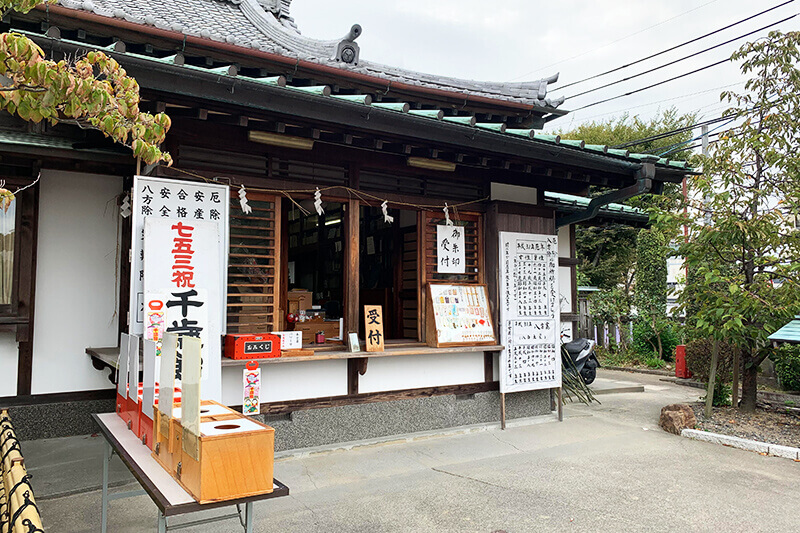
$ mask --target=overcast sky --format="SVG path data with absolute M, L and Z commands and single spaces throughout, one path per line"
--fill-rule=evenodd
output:
M 786 0 L 547 0 L 350 0 L 344 4 L 327 0 L 293 0 L 291 12 L 302 33 L 309 37 L 328 39 L 344 36 L 354 22 L 363 25 L 363 35 L 358 39 L 363 59 L 420 71 L 470 79 L 494 81 L 526 81 L 560 73 L 559 83 L 551 85 L 550 96 L 571 95 L 622 79 L 756 30 L 797 13 L 800 2 L 796 1 L 707 38 L 629 68 L 559 91 L 558 87 L 625 64 L 718 29 L 779 4 Z M 743 79 L 735 65 L 726 63 L 634 95 L 575 111 L 551 123 L 554 128 L 567 129 L 588 120 L 602 120 L 628 112 L 649 118 L 661 109 L 674 105 L 682 112 L 699 111 L 703 118 L 717 118 L 725 107 L 719 103 L 719 93 L 728 85 L 740 83 L 729 89 L 741 89 Z M 561 108 L 570 110 L 630 91 L 727 59 L 740 45 L 773 29 L 800 30 L 800 15 L 794 19 L 649 74 L 586 95 L 568 99 Z

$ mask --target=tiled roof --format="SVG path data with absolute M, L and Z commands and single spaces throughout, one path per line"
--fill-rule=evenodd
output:
M 361 30 L 356 24 L 348 36 L 338 40 L 316 40 L 301 35 L 289 14 L 290 0 L 58 0 L 66 8 L 87 11 L 103 16 L 116 18 L 161 29 L 314 62 L 409 85 L 438 89 L 552 109 L 564 102 L 563 97 L 552 100 L 547 97 L 547 85 L 556 81 L 558 76 L 530 82 L 510 83 L 485 82 L 453 78 L 400 69 L 357 58 L 351 65 L 336 59 L 338 47 L 343 40 L 358 48 L 353 42 Z
M 673 176 L 696 172 L 684 161 L 674 161 L 649 154 L 631 153 L 627 150 L 610 148 L 605 145 L 587 144 L 583 141 L 562 139 L 559 135 L 544 134 L 540 130 L 516 128 L 509 128 L 503 123 L 478 123 L 475 115 L 446 116 L 443 109 L 411 109 L 410 103 L 394 102 L 390 103 L 374 102 L 369 94 L 344 95 L 333 94 L 329 86 L 288 86 L 285 76 L 276 76 L 256 78 L 239 74 L 233 65 L 215 68 L 186 64 L 181 54 L 164 57 L 147 56 L 125 51 L 113 51 L 113 55 L 124 64 L 124 58 L 127 57 L 198 72 L 214 73 L 218 80 L 224 77 L 233 77 L 246 83 L 272 86 L 281 90 L 301 92 L 322 99 L 335 100 L 354 107 L 370 107 L 392 113 L 412 115 L 421 121 L 440 121 L 449 123 L 453 128 L 472 128 L 484 130 L 508 137 L 527 139 L 533 144 L 540 143 L 561 150 L 582 152 L 608 160 L 624 161 L 628 163 L 651 163 Z M 566 207 L 585 207 L 591 199 L 548 192 L 546 198 L 549 202 Z M 647 216 L 637 209 L 620 204 L 610 204 L 603 208 L 608 215 L 620 218 L 635 218 Z M 83 42 L 59 39 L 63 42 L 80 47 L 85 46 Z M 24 30 L 15 30 L 34 38 L 38 35 Z M 223 4 L 222 0 L 212 0 L 219 4 Z

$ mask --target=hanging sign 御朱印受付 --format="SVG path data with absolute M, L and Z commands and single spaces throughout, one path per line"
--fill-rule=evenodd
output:
M 445 273 L 462 274 L 466 273 L 465 254 L 465 235 L 463 226 L 447 225 L 437 225 L 437 266 L 436 271 L 439 273 Z

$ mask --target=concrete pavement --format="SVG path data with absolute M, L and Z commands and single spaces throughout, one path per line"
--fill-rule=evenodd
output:
M 274 475 L 290 487 L 291 496 L 256 504 L 257 532 L 398 532 L 651 531 L 798 531 L 800 527 L 796 501 L 800 490 L 800 463 L 681 438 L 661 431 L 656 424 L 661 407 L 669 403 L 697 400 L 700 391 L 659 381 L 659 377 L 601 370 L 600 376 L 612 380 L 632 381 L 644 385 L 645 392 L 604 394 L 597 406 L 569 405 L 565 410 L 565 422 L 558 423 L 547 417 L 529 423 L 513 424 L 504 432 L 495 426 L 470 428 L 444 436 L 428 435 L 342 450 L 291 455 L 277 460 Z M 100 492 L 86 491 L 100 477 L 100 438 L 83 437 L 22 443 L 48 532 L 99 532 Z M 155 531 L 157 509 L 146 495 L 110 503 L 109 532 Z M 242 531 L 235 520 L 193 528 L 197 532 Z M 111 477 L 119 484 L 131 479 L 119 464 Z M 76 494 L 52 498 L 46 496 L 71 492 L 63 489 L 71 478 Z

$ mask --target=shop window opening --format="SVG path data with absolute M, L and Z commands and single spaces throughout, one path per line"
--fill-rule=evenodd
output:
M 381 208 L 363 205 L 360 210 L 359 300 L 362 314 L 364 305 L 380 305 L 383 309 L 385 339 L 418 339 L 418 279 L 417 212 L 410 210 L 389 209 L 388 214 L 393 218 L 392 222 L 387 222 Z M 358 326 L 360 338 L 364 336 L 363 315 Z
M 317 213 L 312 200 L 302 200 L 299 205 L 288 199 L 283 199 L 283 207 L 287 229 L 287 308 L 285 328 L 290 329 L 294 323 L 294 330 L 303 331 L 303 344 L 313 344 L 318 340 L 317 333 L 322 332 L 325 341 L 341 342 L 343 337 L 344 271 L 344 236 L 345 217 L 344 204 L 336 202 L 323 202 L 321 215 Z

